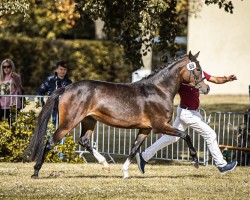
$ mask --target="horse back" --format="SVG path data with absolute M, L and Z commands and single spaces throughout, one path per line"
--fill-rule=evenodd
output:
M 162 109 L 162 101 L 157 102 L 158 96 L 154 89 L 148 86 L 144 87 L 140 84 L 122 84 L 90 80 L 85 80 L 72 84 L 67 87 L 65 92 L 61 98 L 60 104 L 68 107 L 71 112 L 77 112 L 79 116 L 91 116 L 97 120 L 109 125 L 117 127 L 132 128 L 151 128 L 153 116 L 157 114 L 156 112 L 161 112 L 165 109 Z M 71 109 L 74 107 L 78 109 Z M 155 110 L 153 109 L 156 104 Z

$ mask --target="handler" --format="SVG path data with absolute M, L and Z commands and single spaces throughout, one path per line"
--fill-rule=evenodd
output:
M 216 133 L 214 131 L 202 118 L 198 110 L 200 100 L 199 99 L 199 90 L 193 86 L 183 82 L 180 87 L 178 92 L 180 96 L 180 104 L 177 109 L 177 116 L 173 124 L 174 127 L 184 132 L 188 126 L 190 127 L 203 136 L 206 141 L 209 150 L 215 162 L 215 164 L 221 174 L 231 171 L 236 167 L 238 161 L 234 161 L 227 163 L 223 158 L 223 156 L 218 146 Z M 179 137 L 167 135 L 164 135 L 160 138 L 143 152 L 141 153 L 137 153 L 136 156 L 137 164 L 142 174 L 146 171 L 144 169 L 146 164 L 155 154 L 159 150 L 179 140 Z M 222 84 L 231 81 L 237 80 L 235 75 L 219 77 L 212 76 L 203 71 L 205 77 L 207 81 L 218 84 Z

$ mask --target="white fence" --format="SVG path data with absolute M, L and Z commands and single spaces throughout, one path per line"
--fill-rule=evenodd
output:
M 221 145 L 237 147 L 242 148 L 250 148 L 250 112 L 241 113 L 237 112 L 214 112 L 209 115 L 210 126 L 214 129 L 217 134 L 217 139 L 219 144 Z M 241 150 L 232 149 L 228 149 L 224 152 L 223 152 L 227 161 L 237 160 L 240 165 L 245 166 L 245 165 L 250 166 L 250 154 L 248 154 Z
M 218 136 L 218 143 L 226 145 L 244 147 L 249 147 L 249 113 L 215 112 L 210 114 L 208 118 L 204 109 L 200 109 L 200 112 L 204 119 L 209 122 L 211 127 L 214 129 Z M 91 139 L 92 146 L 103 154 L 109 157 L 111 161 L 115 162 L 114 156 L 128 156 L 135 138 L 137 134 L 138 130 L 132 129 L 124 129 L 111 127 L 98 122 Z M 185 142 L 186 141 L 180 139 L 179 141 L 160 150 L 157 153 L 153 158 L 155 159 L 175 161 L 190 161 L 190 157 L 188 147 Z M 214 163 L 208 151 L 206 143 L 202 137 L 190 128 L 188 128 L 187 132 L 191 137 L 193 144 L 197 151 L 199 162 L 205 165 Z M 249 154 L 236 150 L 231 151 L 227 150 L 224 157 L 229 161 L 236 159 L 239 161 L 240 165 L 250 165 L 250 159 Z M 42 97 L 40 96 L 27 95 L 18 97 L 24 97 L 30 104 L 25 107 L 21 105 L 21 112 L 27 112 L 32 109 L 36 110 L 35 107 L 35 100 L 40 101 Z M 162 135 L 158 135 L 151 133 L 142 145 L 141 150 L 143 150 L 155 142 Z M 72 130 L 69 134 L 73 135 L 74 140 L 77 144 L 82 130 L 81 123 L 77 127 Z M 88 152 L 79 145 L 76 151 L 83 156 Z M 0 98 L 11 97 L 17 97 L 15 96 L 5 96 L 1 95 Z

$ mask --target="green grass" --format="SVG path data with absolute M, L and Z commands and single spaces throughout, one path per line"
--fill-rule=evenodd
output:
M 222 176 L 214 166 L 201 166 L 198 170 L 187 164 L 178 166 L 172 165 L 146 165 L 146 173 L 142 175 L 135 164 L 131 164 L 130 169 L 130 173 L 131 179 L 122 179 L 121 164 L 111 164 L 111 172 L 108 173 L 102 170 L 100 165 L 96 163 L 86 164 L 53 164 L 45 163 L 40 172 L 40 178 L 34 180 L 30 178 L 33 172 L 33 167 L 34 163 L 0 163 L 0 199 L 23 199 L 27 200 L 32 199 L 92 199 L 164 199 L 238 199 L 245 200 L 250 199 L 250 167 L 238 167 L 233 171 Z

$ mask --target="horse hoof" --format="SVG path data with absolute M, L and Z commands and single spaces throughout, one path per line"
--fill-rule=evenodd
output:
M 107 172 L 110 172 L 110 167 L 102 167 L 102 171 L 103 170 Z
M 34 179 L 38 179 L 38 176 L 36 175 L 32 175 L 31 178 Z
M 128 174 L 124 174 L 123 177 L 123 179 L 130 179 L 130 176 Z
M 199 162 L 192 161 L 194 162 L 191 163 L 195 166 L 194 167 L 198 169 L 199 167 Z
M 122 170 L 123 172 L 123 179 L 126 179 L 130 178 L 127 170 Z

